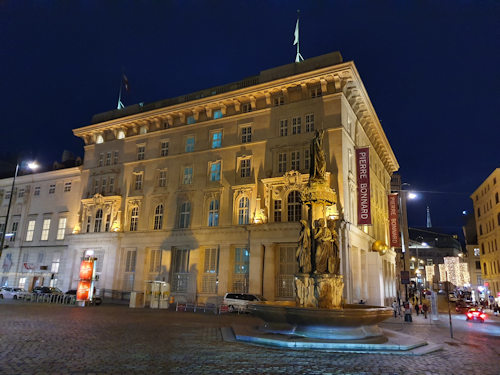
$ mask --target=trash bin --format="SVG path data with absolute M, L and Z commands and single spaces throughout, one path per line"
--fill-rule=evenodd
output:
M 131 308 L 143 308 L 144 306 L 144 292 L 138 292 L 132 291 L 130 295 L 130 299 L 129 306 Z

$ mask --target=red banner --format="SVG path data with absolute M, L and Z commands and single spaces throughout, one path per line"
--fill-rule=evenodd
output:
M 92 260 L 83 260 L 81 264 L 80 271 L 80 279 L 83 280 L 92 280 L 93 276 L 94 261 Z
M 372 225 L 371 218 L 370 191 L 370 180 L 369 157 L 369 148 L 360 148 L 356 149 L 357 180 L 358 194 L 358 225 Z
M 398 201 L 399 203 L 398 194 L 389 194 L 388 197 L 389 219 L 390 243 L 390 247 L 401 247 L 401 239 L 399 221 L 399 208 Z
M 90 281 L 79 281 L 77 290 L 76 299 L 79 301 L 85 301 L 90 299 L 90 291 L 92 282 Z

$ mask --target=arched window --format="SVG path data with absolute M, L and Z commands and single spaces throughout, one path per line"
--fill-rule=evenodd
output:
M 243 197 L 239 200 L 238 211 L 238 224 L 242 225 L 249 224 L 249 200 L 247 197 Z
M 288 212 L 288 221 L 291 222 L 296 221 L 300 221 L 301 217 L 301 204 L 300 193 L 296 190 L 289 193 L 287 202 Z
M 179 228 L 189 228 L 190 222 L 190 201 L 186 201 L 181 204 L 179 212 Z
M 138 207 L 134 207 L 131 211 L 130 230 L 131 231 L 137 231 L 138 223 L 139 211 Z
M 161 230 L 162 228 L 163 218 L 164 208 L 162 204 L 158 204 L 160 205 L 156 206 L 154 218 L 154 230 Z
M 94 224 L 94 232 L 101 232 L 101 227 L 102 223 L 103 213 L 102 209 L 98 209 L 96 213 Z
M 219 214 L 219 200 L 215 199 L 214 199 L 209 202 L 208 220 L 208 226 L 211 227 L 218 226 Z

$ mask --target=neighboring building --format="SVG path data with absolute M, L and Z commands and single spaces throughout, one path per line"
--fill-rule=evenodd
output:
M 48 285 L 63 288 L 67 277 L 64 273 L 65 263 L 74 261 L 74 257 L 68 253 L 68 236 L 78 221 L 78 213 L 81 195 L 81 168 L 75 167 L 55 171 L 26 175 L 17 177 L 11 207 L 8 228 L 5 228 L 5 221 L 12 185 L 12 178 L 0 180 L 1 201 L 0 212 L 0 232 L 7 234 L 0 263 L 2 267 L 0 271 L 1 285 L 19 286 L 29 290 L 36 286 Z
M 474 291 L 474 296 L 478 297 L 484 285 L 481 271 L 480 252 L 480 248 L 479 248 L 474 214 L 467 215 L 465 225 L 463 226 L 463 230 L 466 247 L 466 251 L 465 261 L 467 262 L 470 276 L 471 291 Z
M 500 168 L 496 168 L 474 192 L 470 196 L 473 202 L 477 233 L 480 252 L 480 259 L 482 271 L 482 276 L 484 283 L 484 287 L 490 291 L 488 296 L 492 296 L 500 303 L 500 216 L 500 200 L 499 196 L 500 192 Z

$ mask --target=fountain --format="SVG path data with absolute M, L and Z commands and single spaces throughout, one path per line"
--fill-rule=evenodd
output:
M 302 203 L 307 206 L 308 215 L 307 220 L 301 220 L 301 228 L 296 255 L 299 271 L 295 276 L 296 301 L 257 302 L 249 304 L 248 310 L 266 323 L 259 328 L 232 326 L 235 340 L 273 346 L 303 348 L 323 348 L 335 350 L 363 352 L 384 351 L 390 352 L 410 350 L 428 343 L 389 331 L 380 329 L 377 324 L 392 316 L 392 308 L 357 304 L 344 304 L 343 297 L 344 282 L 340 270 L 340 263 L 338 237 L 339 215 L 332 215 L 332 208 L 336 207 L 337 199 L 336 192 L 330 188 L 326 176 L 326 162 L 322 144 L 324 131 L 317 130 L 311 146 L 312 162 L 308 184 L 302 193 Z M 437 350 L 434 345 L 430 351 Z

